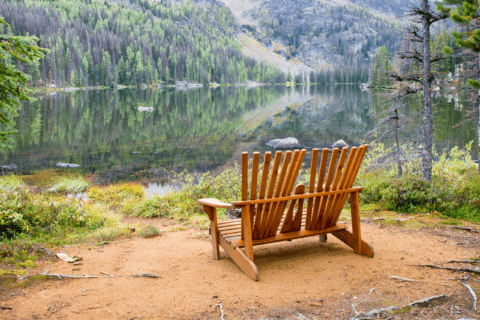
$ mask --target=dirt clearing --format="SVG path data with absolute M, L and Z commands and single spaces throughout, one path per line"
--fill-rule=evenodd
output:
M 223 251 L 221 261 L 213 261 L 210 237 L 195 229 L 176 231 L 158 218 L 152 221 L 166 230 L 159 236 L 147 239 L 142 238 L 123 240 L 98 247 L 91 246 L 69 247 L 62 250 L 72 256 L 84 258 L 78 265 L 62 262 L 45 262 L 29 274 L 45 272 L 80 276 L 87 275 L 100 277 L 88 279 L 54 279 L 38 282 L 25 288 L 3 289 L 0 293 L 0 319 L 265 319 L 270 318 L 293 319 L 348 319 L 352 318 L 413 319 L 447 319 L 476 318 L 477 314 L 473 311 L 473 296 L 463 284 L 467 284 L 477 293 L 480 288 L 479 276 L 414 266 L 420 264 L 435 264 L 447 266 L 476 268 L 475 264 L 445 263 L 449 260 L 462 260 L 480 256 L 478 244 L 480 234 L 449 229 L 412 231 L 394 227 L 381 227 L 372 223 L 362 223 L 362 236 L 374 249 L 376 256 L 372 259 L 358 255 L 331 235 L 326 243 L 322 243 L 315 237 L 268 245 L 254 248 L 255 261 L 260 273 L 260 281 L 255 282 L 242 273 Z M 408 306 L 414 301 L 443 294 L 447 295 L 421 305 Z M 130 276 L 142 273 L 151 273 L 161 277 L 155 278 Z M 401 281 L 390 276 L 407 278 L 416 281 Z M 390 310 L 376 314 L 373 310 L 390 308 Z

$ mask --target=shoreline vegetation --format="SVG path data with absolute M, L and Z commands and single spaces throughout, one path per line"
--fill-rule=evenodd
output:
M 167 89 L 191 89 L 202 88 L 233 87 L 247 87 L 254 88 L 260 86 L 274 85 L 274 86 L 278 85 L 290 87 L 290 86 L 309 85 L 323 85 L 320 83 L 297 83 L 293 82 L 277 83 L 264 83 L 252 81 L 244 83 L 226 83 L 222 84 L 216 83 L 212 83 L 205 85 L 197 83 L 183 81 L 178 84 L 171 84 L 167 85 L 162 83 L 158 84 L 127 85 L 105 86 L 100 85 L 96 86 L 76 87 L 71 86 L 57 87 L 58 86 L 31 87 L 31 90 L 36 93 L 49 92 L 72 92 L 80 90 L 98 90 L 115 89 L 120 90 L 130 88 L 130 89 L 134 88 Z M 353 85 L 362 85 L 359 83 L 346 83 Z M 332 83 L 337 85 L 342 83 Z
M 240 169 L 236 165 L 219 173 L 210 172 L 199 174 L 183 172 L 172 178 L 172 182 L 183 187 L 160 196 L 147 194 L 141 183 L 120 183 L 104 186 L 92 185 L 93 175 L 81 175 L 76 171 L 57 169 L 42 170 L 29 175 L 9 175 L 0 177 L 0 226 L 3 233 L 0 239 L 0 275 L 11 274 L 24 275 L 29 268 L 37 266 L 36 261 L 43 258 L 53 258 L 52 252 L 67 245 L 96 244 L 117 239 L 157 235 L 155 226 L 138 224 L 136 231 L 122 221 L 125 216 L 147 219 L 152 218 L 174 219 L 177 223 L 206 231 L 210 223 L 196 200 L 200 198 L 216 198 L 229 202 L 239 199 L 241 192 Z M 480 223 L 480 177 L 470 155 L 471 143 L 463 149 L 455 148 L 438 156 L 433 168 L 433 178 L 430 184 L 419 177 L 420 159 L 414 156 L 413 147 L 406 145 L 402 147 L 404 157 L 402 178 L 397 178 L 397 164 L 388 159 L 392 151 L 381 144 L 371 145 L 357 178 L 356 185 L 365 186 L 360 196 L 362 218 L 380 217 L 381 223 L 400 225 L 416 229 L 424 227 L 435 228 L 449 226 L 462 226 Z M 308 172 L 299 174 L 299 183 L 308 182 Z M 219 219 L 227 219 L 226 212 L 219 209 Z M 348 207 L 342 214 L 343 221 L 349 218 Z M 397 219 L 405 215 L 409 215 L 409 219 Z

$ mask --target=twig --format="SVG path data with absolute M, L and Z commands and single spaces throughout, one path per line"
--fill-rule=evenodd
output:
M 355 308 L 356 305 L 352 305 L 353 309 L 356 314 L 351 320 L 358 319 L 366 319 L 379 314 L 393 310 L 400 309 L 407 307 L 413 307 L 419 305 L 423 306 L 427 306 L 432 300 L 435 300 L 448 297 L 447 295 L 443 294 L 441 294 L 441 295 L 429 297 L 424 299 L 415 301 L 402 307 L 392 306 L 386 308 L 376 309 L 370 311 L 366 313 L 361 312 L 357 312 Z M 358 305 L 361 303 L 357 304 Z
M 371 288 L 368 295 L 370 295 L 375 289 L 376 291 L 376 288 L 372 288 L 372 290 Z
M 480 231 L 476 230 L 475 230 L 471 227 L 467 227 L 453 226 L 449 226 L 448 228 L 461 230 L 466 231 L 477 233 L 479 233 Z
M 462 283 L 462 285 L 466 287 L 469 291 L 473 298 L 473 308 L 476 313 L 477 311 L 477 297 L 474 291 L 471 287 L 471 286 L 465 283 Z
M 415 282 L 421 282 L 420 280 L 416 280 L 405 278 L 400 277 L 393 275 L 388 278 L 390 278 L 400 280 L 402 282 L 408 281 Z
M 218 304 L 214 304 L 220 308 L 221 314 L 220 320 L 225 320 L 224 315 L 224 313 L 222 305 L 220 302 L 220 300 Z
M 134 274 L 129 277 L 140 277 L 157 278 L 161 278 L 160 276 L 150 273 L 142 273 L 138 274 Z
M 104 272 L 99 272 L 102 274 L 106 274 L 104 275 L 112 276 L 108 273 Z
M 422 264 L 418 265 L 413 265 L 411 266 L 429 267 L 429 268 L 442 269 L 448 270 L 456 272 L 469 272 L 473 273 L 480 274 L 480 270 L 475 269 L 466 267 L 456 268 L 450 267 L 446 267 L 428 264 Z
M 310 319 L 303 315 L 304 314 L 298 313 L 297 313 L 300 318 L 303 319 L 310 320 Z
M 430 302 L 433 300 L 434 300 L 447 297 L 448 296 L 444 294 L 440 294 L 442 295 L 434 296 L 420 300 L 415 301 L 409 304 L 408 306 L 414 306 L 421 305 L 426 306 Z
M 470 260 L 450 260 L 445 263 L 480 263 L 480 260 L 468 259 Z

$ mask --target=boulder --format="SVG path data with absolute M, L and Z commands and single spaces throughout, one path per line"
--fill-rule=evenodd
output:
M 332 143 L 332 148 L 340 148 L 340 149 L 345 147 L 349 147 L 349 145 L 343 140 L 341 139 L 337 141 L 333 144 Z
M 57 167 L 68 168 L 78 168 L 82 166 L 78 164 L 66 163 L 57 163 L 56 165 Z
M 19 169 L 19 167 L 15 164 L 10 164 L 12 165 L 0 166 L 1 171 L 2 170 L 11 171 L 18 171 Z
M 271 140 L 265 144 L 269 146 L 270 146 L 276 149 L 287 149 L 300 148 L 301 146 L 299 142 L 296 138 L 290 137 L 283 139 L 277 139 Z

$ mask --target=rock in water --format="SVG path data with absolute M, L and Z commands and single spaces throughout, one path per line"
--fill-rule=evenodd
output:
M 82 166 L 78 164 L 66 163 L 57 163 L 56 165 L 57 167 L 68 168 L 78 168 Z
M 333 144 L 332 143 L 332 148 L 340 148 L 340 149 L 345 147 L 349 147 L 349 145 L 343 140 L 341 139 L 337 141 Z
M 10 164 L 12 165 L 0 166 L 0 169 L 8 171 L 18 171 L 19 169 L 19 167 L 15 164 Z
M 299 142 L 296 138 L 290 137 L 283 139 L 277 139 L 271 140 L 265 144 L 269 146 L 270 146 L 276 149 L 285 149 L 300 148 L 301 146 Z

